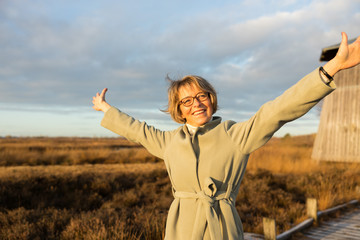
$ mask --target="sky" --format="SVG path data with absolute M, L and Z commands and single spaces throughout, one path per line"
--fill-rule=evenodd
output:
M 109 90 L 105 98 L 110 104 L 138 119 L 163 130 L 170 130 L 181 126 L 172 121 L 170 116 L 160 111 L 167 106 L 167 87 L 166 76 L 176 79 L 188 74 L 201 75 L 217 89 L 220 109 L 216 114 L 227 120 L 244 121 L 251 117 L 264 103 L 275 98 L 304 76 L 324 63 L 319 61 L 321 49 L 340 42 L 342 30 L 352 39 L 360 35 L 360 0 L 228 0 L 200 1 L 178 0 L 170 1 L 136 0 L 131 1 L 115 0 L 90 1 L 50 0 L 0 0 L 0 137 L 11 136 L 53 136 L 112 137 L 117 136 L 99 125 L 104 113 L 92 109 L 92 97 L 106 86 Z M 286 134 L 297 135 L 316 133 L 319 123 L 320 107 L 316 107 L 303 117 L 286 125 L 274 135 L 281 136 Z

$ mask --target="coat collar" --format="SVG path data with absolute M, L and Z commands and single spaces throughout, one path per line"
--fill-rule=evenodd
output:
M 202 126 L 198 127 L 194 134 L 194 135 L 198 133 L 203 134 L 209 131 L 214 128 L 221 123 L 222 119 L 222 118 L 218 116 L 214 116 L 211 121 L 210 121 Z M 185 123 L 182 128 L 182 129 L 185 134 L 190 136 L 190 134 L 186 125 Z

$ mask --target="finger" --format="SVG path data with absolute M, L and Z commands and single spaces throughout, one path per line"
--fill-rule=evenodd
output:
M 342 61 L 346 60 L 346 59 L 348 56 L 348 41 L 347 34 L 344 32 L 342 32 L 341 35 L 342 35 L 342 39 L 338 50 L 337 55 L 337 56 L 341 57 L 338 59 L 342 59 Z
M 101 93 L 100 95 L 101 97 L 105 97 L 105 93 L 106 93 L 108 89 L 106 88 L 104 88 Z
M 340 33 L 342 34 L 342 38 L 339 48 L 339 50 L 343 48 L 347 47 L 348 43 L 348 41 L 347 34 L 344 32 Z
M 345 45 L 346 46 L 348 42 L 348 38 L 346 33 L 344 32 L 342 32 L 342 39 L 341 44 Z

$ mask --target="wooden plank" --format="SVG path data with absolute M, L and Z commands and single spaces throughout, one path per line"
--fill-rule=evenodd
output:
M 334 230 L 329 229 L 325 230 L 321 229 L 312 230 L 303 235 L 308 236 L 318 236 L 325 237 L 332 236 L 340 234 L 340 235 L 345 235 L 349 236 L 358 237 L 357 239 L 359 239 L 360 235 L 359 236 L 359 231 L 350 231 L 346 228 L 342 228 L 344 229 L 332 229 Z

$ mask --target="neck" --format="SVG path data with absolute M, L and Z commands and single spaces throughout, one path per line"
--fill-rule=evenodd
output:
M 205 125 L 206 123 L 204 125 L 198 126 L 194 126 L 190 124 L 186 123 L 186 125 L 190 134 L 191 135 L 192 135 L 196 132 L 197 128 Z M 212 116 L 209 122 L 213 120 L 213 118 Z

